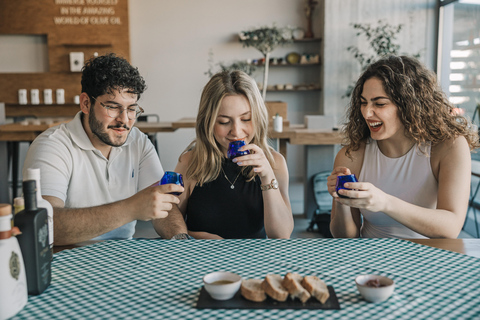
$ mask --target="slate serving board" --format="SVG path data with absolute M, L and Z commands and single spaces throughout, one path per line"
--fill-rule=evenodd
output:
M 256 302 L 250 301 L 242 297 L 239 290 L 232 299 L 222 301 L 212 299 L 203 286 L 201 289 L 200 294 L 195 307 L 198 309 L 335 309 L 340 310 L 338 299 L 332 286 L 328 286 L 328 288 L 330 295 L 329 299 L 323 304 L 314 298 L 310 298 L 305 304 L 300 301 L 301 300 L 288 298 L 285 302 L 281 302 L 274 300 L 269 297 L 263 302 Z

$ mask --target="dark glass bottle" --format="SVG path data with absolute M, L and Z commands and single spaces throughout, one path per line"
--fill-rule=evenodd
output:
M 49 285 L 51 281 L 51 268 L 52 252 L 49 247 L 48 234 L 48 214 L 46 208 L 37 208 L 36 187 L 36 182 L 33 180 L 23 181 L 23 191 L 24 195 L 25 209 L 16 214 L 14 218 L 14 223 L 20 230 L 22 234 L 16 237 L 20 245 L 26 270 L 28 293 L 32 295 L 37 295 L 42 293 Z

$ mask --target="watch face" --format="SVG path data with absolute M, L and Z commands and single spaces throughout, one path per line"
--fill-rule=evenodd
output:
M 267 185 L 262 185 L 261 188 L 262 191 L 266 191 L 272 189 L 278 189 L 279 187 L 278 181 L 276 179 L 272 179 L 271 183 Z
M 278 189 L 279 185 L 277 180 L 275 179 L 273 179 L 271 184 L 273 188 L 274 189 Z

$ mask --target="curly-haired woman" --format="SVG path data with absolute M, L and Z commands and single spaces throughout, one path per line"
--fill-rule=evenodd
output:
M 345 132 L 346 142 L 336 157 L 332 173 L 328 179 L 328 190 L 334 199 L 330 226 L 333 236 L 340 237 L 457 238 L 463 225 L 468 207 L 471 169 L 470 151 L 479 146 L 478 136 L 465 117 L 454 114 L 452 106 L 436 81 L 436 75 L 414 58 L 403 56 L 389 56 L 372 63 L 358 80 L 352 95 Z M 356 174 L 359 182 L 345 184 L 349 190 L 339 190 L 340 194 L 349 198 L 340 198 L 334 189 L 338 175 Z
M 185 183 L 185 191 L 180 197 L 179 210 L 185 215 L 189 234 L 195 238 L 219 239 L 224 238 L 289 238 L 293 229 L 293 219 L 288 194 L 288 173 L 285 160 L 282 155 L 270 148 L 267 143 L 268 116 L 266 108 L 256 84 L 252 78 L 240 71 L 217 73 L 206 85 L 202 93 L 196 124 L 196 138 L 180 157 L 175 171 L 183 174 Z M 247 143 L 240 150 L 249 150 L 250 154 L 244 155 L 231 160 L 227 156 L 229 142 L 242 139 Z

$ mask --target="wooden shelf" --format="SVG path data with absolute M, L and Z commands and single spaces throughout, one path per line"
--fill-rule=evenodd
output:
M 71 121 L 71 119 L 67 119 L 69 120 L 63 120 L 59 121 L 57 120 L 50 122 L 52 123 L 28 124 L 14 123 L 3 125 L 0 126 L 0 132 L 33 132 L 31 131 L 38 132 L 36 131 L 42 132 L 54 126 L 56 126 L 63 123 Z
M 322 38 L 305 38 L 301 39 L 294 39 L 293 42 L 296 43 L 306 43 L 317 42 L 321 42 Z
M 43 104 L 35 105 L 25 105 L 13 104 L 5 103 L 5 116 L 8 117 L 59 117 L 74 117 L 80 110 L 80 106 L 76 104 L 66 104 L 60 105 L 56 104 L 48 105 Z
M 5 73 L 0 73 L 0 102 L 11 103 L 6 106 L 7 116 L 11 117 L 34 116 L 63 116 L 68 117 L 73 115 L 80 110 L 79 106 L 65 104 L 55 109 L 55 105 L 37 105 L 17 106 L 13 104 L 18 102 L 18 89 L 23 88 L 28 90 L 34 88 L 41 90 L 48 88 L 54 89 L 61 88 L 65 89 L 65 101 L 73 103 L 74 96 L 81 93 L 81 72 L 70 72 L 69 52 L 84 52 L 85 62 L 97 52 L 100 56 L 111 51 L 130 61 L 130 54 L 128 1 L 89 1 L 95 3 L 110 3 L 108 10 L 114 10 L 114 14 L 108 16 L 115 19 L 115 23 L 101 24 L 94 24 L 90 18 L 102 18 L 93 11 L 89 14 L 88 7 L 79 4 L 88 1 L 20 1 L 0 0 L 2 13 L 1 17 L 2 34 L 39 34 L 47 40 L 46 47 L 46 64 L 48 72 L 25 73 L 21 72 Z M 87 9 L 85 13 L 77 16 L 78 10 Z M 77 6 L 70 6 L 66 3 L 77 3 Z M 82 22 L 78 19 L 89 19 Z M 25 111 L 26 107 L 32 111 Z M 60 22 L 56 23 L 57 18 Z

